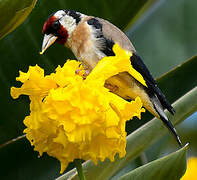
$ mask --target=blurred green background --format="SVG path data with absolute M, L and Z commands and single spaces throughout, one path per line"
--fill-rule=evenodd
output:
M 197 0 L 160 0 L 146 13 L 141 18 L 138 22 L 136 22 L 132 28 L 127 30 L 127 34 L 130 38 L 135 46 L 137 50 L 141 55 L 155 77 L 157 77 L 169 70 L 173 68 L 180 63 L 185 60 L 196 54 L 197 50 L 197 45 L 196 41 L 197 35 L 197 27 L 196 23 L 197 15 Z
M 27 71 L 28 66 L 38 64 L 49 72 L 53 71 L 58 64 L 62 65 L 67 58 L 74 58 L 71 52 L 62 46 L 57 44 L 49 48 L 43 56 L 39 55 L 43 37 L 41 33 L 43 23 L 51 13 L 59 9 L 71 9 L 79 11 L 86 14 L 102 17 L 112 22 L 119 27 L 123 29 L 132 41 L 136 49 L 142 57 L 155 78 L 175 67 L 197 53 L 197 45 L 196 41 L 197 27 L 196 21 L 197 17 L 197 0 L 151 0 L 149 8 L 134 22 L 132 20 L 129 27 L 127 25 L 131 20 L 126 17 L 132 18 L 139 9 L 137 5 L 133 7 L 129 7 L 129 1 L 123 1 L 103 0 L 101 5 L 100 1 L 92 0 L 90 5 L 89 0 L 81 1 L 67 1 L 63 0 L 51 1 L 43 0 L 38 2 L 29 17 L 17 29 L 7 36 L 0 40 L 0 81 L 1 87 L 0 96 L 1 100 L 0 105 L 1 118 L 0 123 L 0 144 L 5 142 L 22 134 L 25 127 L 22 122 L 25 116 L 28 115 L 28 98 L 22 97 L 17 100 L 12 100 L 9 94 L 9 87 L 18 85 L 15 80 L 19 70 Z M 31 149 L 33 149 L 27 140 L 19 140 L 18 142 L 0 149 L 0 158 L 2 162 L 0 179 L 53 179 L 59 175 L 59 165 L 56 160 L 45 155 L 42 158 L 38 158 L 38 154 Z M 191 142 L 190 154 L 197 154 L 197 144 L 195 138 L 197 134 L 197 114 L 186 120 L 179 126 L 178 131 L 184 142 Z M 151 154 L 153 151 L 148 150 L 149 160 L 155 159 L 158 154 L 166 154 L 166 149 L 161 147 L 167 145 L 158 143 L 149 148 L 154 150 L 155 154 Z M 174 145 L 174 139 L 170 135 L 163 138 L 166 143 L 172 142 Z M 147 0 L 142 0 L 139 6 L 142 6 Z M 46 175 L 44 172 L 45 168 L 50 172 Z M 34 172 L 31 171 L 34 166 Z

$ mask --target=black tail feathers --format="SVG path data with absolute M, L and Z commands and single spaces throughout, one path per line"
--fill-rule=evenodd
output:
M 160 118 L 166 127 L 168 128 L 175 138 L 180 147 L 182 147 L 183 146 L 181 141 L 179 137 L 175 128 L 168 118 L 167 119 L 164 117 L 160 116 Z
M 165 113 L 163 109 L 163 107 L 160 102 L 156 95 L 153 95 L 151 98 L 153 104 L 155 108 L 155 109 L 159 115 L 160 117 L 160 118 L 166 127 L 168 128 L 175 138 L 180 147 L 182 147 L 182 143 L 176 131 L 176 130 L 173 125 L 168 118 Z

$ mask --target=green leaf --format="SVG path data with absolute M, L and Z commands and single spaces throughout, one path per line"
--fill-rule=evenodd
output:
M 0 33 L 0 39 L 2 38 L 6 35 L 11 32 L 24 21 L 29 14 L 31 12 L 35 5 L 37 0 L 1 0 L 0 3 L 0 28 L 1 26 Z
M 180 179 L 184 173 L 186 169 L 186 152 L 188 148 L 188 145 L 186 145 L 186 146 L 177 151 L 170 154 L 164 157 L 151 162 L 136 169 L 124 175 L 117 180 L 143 180 L 141 179 L 151 180 L 155 178 L 158 180 L 163 180 L 167 179 L 176 180 Z
M 164 74 L 159 78 L 157 80 L 159 86 L 162 90 L 170 102 L 175 102 L 174 101 L 182 96 L 192 89 L 197 85 L 196 71 L 197 63 L 197 56 L 194 56 L 187 61 L 181 64 L 175 68 Z
M 107 160 L 101 163 L 96 166 L 90 161 L 88 161 L 83 164 L 83 168 L 85 172 L 87 179 L 91 179 L 95 178 L 95 174 L 97 174 L 96 179 L 99 180 L 103 180 L 108 179 L 115 175 L 119 171 L 129 163 L 141 153 L 147 149 L 151 145 L 161 138 L 165 133 L 169 132 L 168 130 L 159 119 L 155 118 L 149 122 L 138 129 L 128 136 L 127 135 L 127 139 L 126 156 L 120 160 L 117 156 L 114 162 L 112 163 Z M 197 111 L 197 87 L 196 87 L 182 97 L 176 101 L 173 105 L 177 113 L 173 116 L 168 113 L 166 113 L 170 119 L 175 125 L 181 122 L 196 111 Z M 58 178 L 58 180 L 63 180 L 68 178 L 77 179 L 75 169 Z

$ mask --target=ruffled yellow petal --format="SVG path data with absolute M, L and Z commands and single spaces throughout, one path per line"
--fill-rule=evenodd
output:
M 16 98 L 22 94 L 30 96 L 30 115 L 25 118 L 24 123 L 26 127 L 24 131 L 28 139 L 36 152 L 37 150 L 41 156 L 43 152 L 47 152 L 51 156 L 56 157 L 61 163 L 61 174 L 70 162 L 77 158 L 87 160 L 91 159 L 96 164 L 98 160 L 103 161 L 108 157 L 112 162 L 117 152 L 121 158 L 125 155 L 126 139 L 125 125 L 126 121 L 133 118 L 134 116 L 141 117 L 141 112 L 144 112 L 140 98 L 138 97 L 133 101 L 129 102 L 110 92 L 104 85 L 105 81 L 112 76 L 124 71 L 131 72 L 130 57 L 132 54 L 123 50 L 116 44 L 113 49 L 116 56 L 103 58 L 87 77 L 84 81 L 84 70 L 78 61 L 68 60 L 63 67 L 58 66 L 55 73 L 45 76 L 44 70 L 37 65 L 29 68 L 27 73 L 20 72 L 20 76 L 16 79 L 24 84 L 19 88 L 11 87 L 11 97 Z M 143 83 L 143 79 L 139 75 L 140 82 Z M 138 76 L 136 72 L 132 76 Z
M 132 55 L 131 53 L 124 50 L 120 48 L 118 44 L 116 44 L 113 46 L 113 50 L 115 54 L 115 56 L 105 57 L 100 61 L 98 62 L 97 66 L 93 69 L 91 73 L 87 78 L 87 80 L 92 80 L 97 79 L 97 81 L 100 81 L 103 85 L 107 79 L 121 72 L 126 72 L 130 73 L 133 77 L 145 86 L 147 86 L 145 81 L 141 74 L 134 69 L 131 64 L 130 59 L 130 58 Z
M 120 64 L 121 66 L 121 60 L 123 64 L 124 61 L 126 67 L 129 69 L 125 70 L 130 73 L 133 77 L 145 86 L 147 86 L 145 81 L 142 75 L 134 69 L 132 65 L 131 66 L 130 58 L 132 55 L 131 53 L 120 48 L 118 44 L 115 44 L 113 47 L 113 51 L 115 52 L 116 56 L 117 56 L 121 59 Z
M 58 66 L 56 69 L 56 73 L 52 73 L 50 76 L 57 84 L 58 86 L 63 87 L 67 86 L 69 84 L 79 80 L 83 78 L 82 77 L 76 74 L 76 70 L 83 70 L 83 67 L 82 67 L 80 62 L 73 60 L 67 60 L 67 63 L 62 67 Z
M 24 73 L 20 71 L 20 75 L 17 79 L 17 81 L 20 81 L 24 84 L 19 88 L 11 87 L 11 95 L 14 99 L 18 98 L 21 94 L 32 96 L 38 96 L 43 97 L 47 95 L 50 89 L 58 87 L 57 86 L 57 84 L 48 76 L 44 76 L 44 70 L 37 65 L 35 66 L 30 66 L 28 72 L 26 73 Z

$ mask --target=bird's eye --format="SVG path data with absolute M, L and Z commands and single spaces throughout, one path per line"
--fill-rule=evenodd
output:
M 52 23 L 52 29 L 54 30 L 58 30 L 60 26 L 60 25 L 59 21 L 54 21 L 56 22 Z

